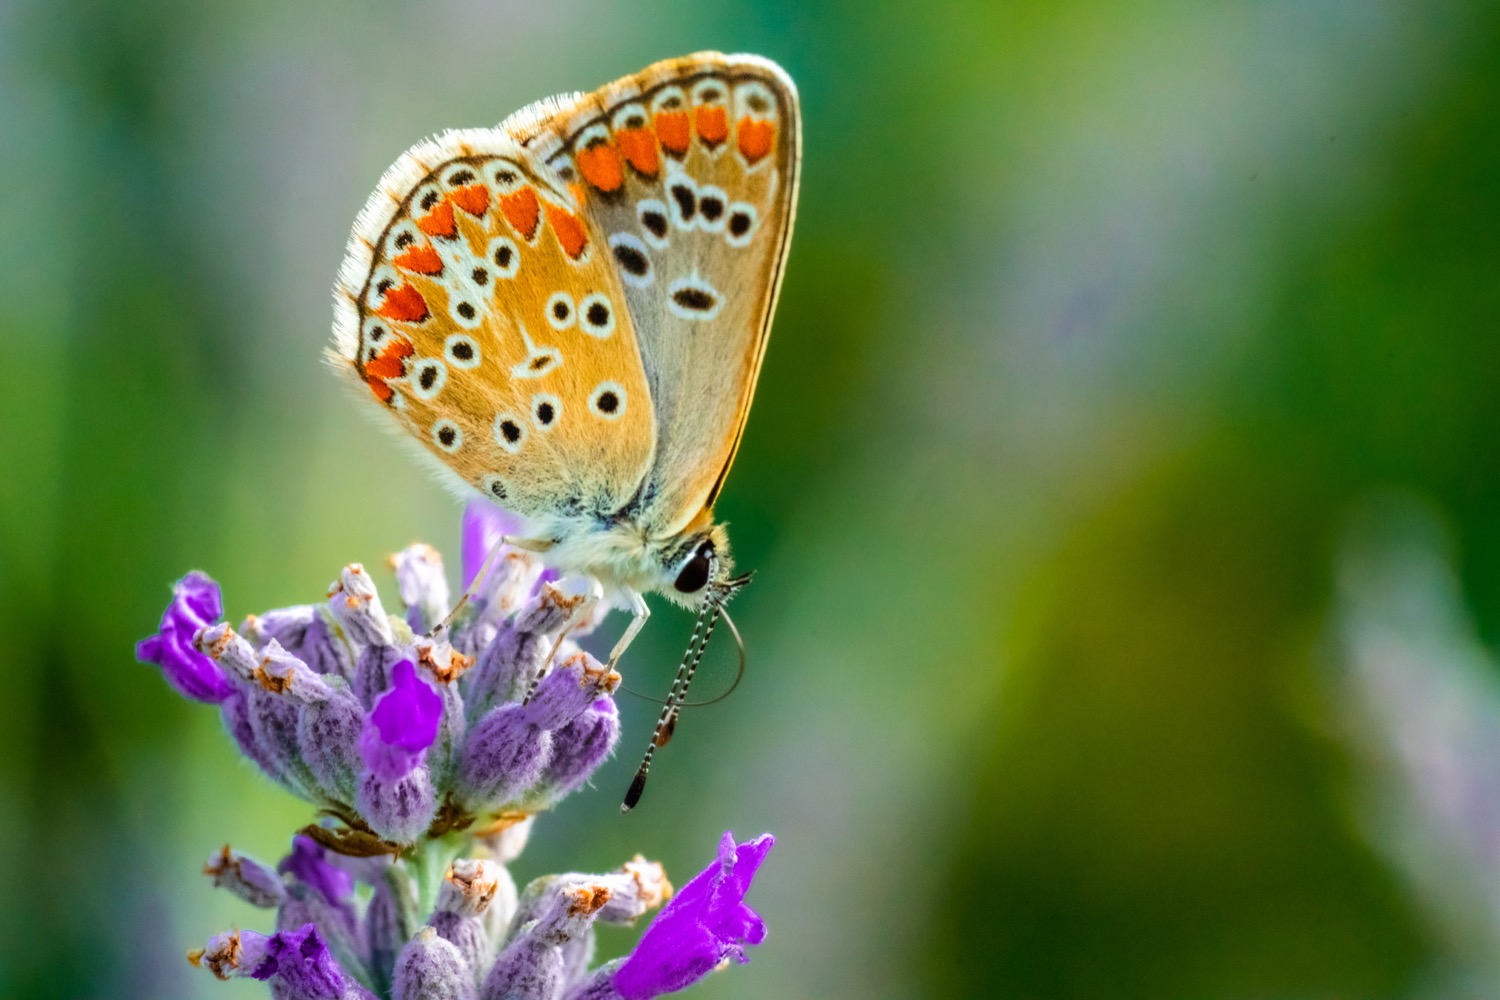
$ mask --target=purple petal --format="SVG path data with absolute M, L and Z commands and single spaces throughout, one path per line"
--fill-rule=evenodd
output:
M 138 643 L 136 649 L 138 660 L 162 667 L 165 678 L 182 695 L 202 702 L 221 703 L 235 691 L 231 681 L 214 661 L 193 648 L 193 637 L 201 629 L 214 624 L 222 615 L 222 602 L 217 584 L 203 573 L 193 572 L 178 581 L 173 587 L 173 598 L 163 615 L 158 633 Z
M 745 962 L 744 946 L 759 944 L 765 938 L 765 927 L 759 916 L 743 902 L 758 867 L 775 841 L 769 833 L 737 847 L 727 831 L 720 844 L 718 861 L 690 880 L 651 923 L 632 953 L 614 974 L 613 986 L 625 1000 L 644 1000 L 685 988 L 699 980 L 729 956 Z
M 475 499 L 467 504 L 462 519 L 462 576 L 464 590 L 468 589 L 484 560 L 506 534 L 514 535 L 522 529 L 522 523 L 519 518 L 487 501 Z
M 243 950 L 239 965 L 249 976 L 258 980 L 276 980 L 285 994 L 308 1000 L 340 1000 L 351 995 L 369 996 L 350 980 L 334 958 L 312 922 L 294 931 L 282 931 L 268 937 L 251 931 L 241 932 L 240 939 Z
M 361 737 L 360 750 L 367 766 L 388 782 L 398 781 L 415 767 L 436 738 L 443 709 L 443 698 L 424 680 L 418 677 L 412 661 L 402 660 L 392 670 L 392 687 L 379 697 L 370 713 Z
M 293 838 L 293 851 L 280 862 L 277 868 L 278 873 L 291 875 L 303 884 L 317 891 L 331 905 L 337 907 L 346 902 L 354 893 L 354 879 L 349 873 L 329 863 L 324 849 L 306 835 L 298 835 Z

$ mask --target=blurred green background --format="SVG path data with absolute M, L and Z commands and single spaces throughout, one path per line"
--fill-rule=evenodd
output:
M 750 963 L 696 988 L 701 997 L 1426 997 L 1435 969 L 1456 960 L 1414 890 L 1365 835 L 1350 802 L 1367 764 L 1344 737 L 1328 681 L 1338 542 L 1353 507 L 1392 486 L 1420 498 L 1452 537 L 1458 592 L 1483 641 L 1500 638 L 1500 8 L 1485 2 L 1003 3 L 350 3 L 9 0 L 0 3 L 0 334 L 11 361 L 0 397 L 0 606 L 9 647 L 0 698 L 0 995 L 8 997 L 254 997 L 256 984 L 216 984 L 181 958 L 211 933 L 265 918 L 210 888 L 198 866 L 223 841 L 270 859 L 310 813 L 241 763 L 208 707 L 186 703 L 132 656 L 183 571 L 201 567 L 223 583 L 229 616 L 317 599 L 345 561 L 371 563 L 418 538 L 456 555 L 458 506 L 322 370 L 332 282 L 353 217 L 387 164 L 424 134 L 491 122 L 545 94 L 594 87 L 659 58 L 705 48 L 762 53 L 784 64 L 802 90 L 806 158 L 796 239 L 755 411 L 719 510 L 755 583 L 735 606 L 752 661 L 736 696 L 686 718 L 636 814 L 616 810 L 655 710 L 622 698 L 627 736 L 595 788 L 542 819 L 517 874 L 609 868 L 640 850 L 681 880 L 707 861 L 722 830 L 780 838 L 751 898 L 772 929 Z M 664 690 L 690 623 L 663 608 L 626 661 L 632 686 Z M 728 683 L 730 653 L 719 649 L 700 686 Z

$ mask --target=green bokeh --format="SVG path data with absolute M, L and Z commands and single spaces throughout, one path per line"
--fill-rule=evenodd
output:
M 544 94 L 595 86 L 661 57 L 708 47 L 773 56 L 799 81 L 807 154 L 796 240 L 753 418 L 719 509 L 755 582 L 735 608 L 751 650 L 750 676 L 733 699 L 685 718 L 641 810 L 622 819 L 616 806 L 654 711 L 624 699 L 625 743 L 596 786 L 543 819 L 518 874 L 611 867 L 640 850 L 681 879 L 707 861 L 722 830 L 780 837 L 752 898 L 772 929 L 751 963 L 697 989 L 715 997 L 1326 997 L 1407 995 L 1445 955 L 1408 888 L 1361 837 L 1349 808 L 1357 762 L 1337 734 L 1325 680 L 1335 544 L 1351 509 L 1375 489 L 1415 492 L 1448 520 L 1470 608 L 1487 640 L 1500 641 L 1500 14 L 1483 2 L 743 4 L 199 4 L 23 0 L 0 7 L 0 335 L 9 359 L 0 400 L 0 594 L 11 651 L 0 703 L 0 996 L 35 997 L 257 997 L 258 986 L 215 983 L 180 960 L 186 947 L 264 916 L 211 892 L 198 864 L 224 841 L 271 859 L 308 812 L 239 762 L 209 709 L 185 703 L 131 656 L 182 571 L 202 567 L 223 583 L 230 616 L 316 599 L 345 561 L 370 563 L 418 538 L 455 553 L 457 507 L 321 368 L 331 283 L 352 218 L 383 168 L 406 146 L 441 127 L 485 124 Z M 664 608 L 630 655 L 628 682 L 663 689 L 689 622 Z M 725 683 L 732 663 L 721 652 L 701 683 Z

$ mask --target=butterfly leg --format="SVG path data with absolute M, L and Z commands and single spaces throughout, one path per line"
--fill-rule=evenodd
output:
M 427 633 L 427 638 L 431 638 L 447 630 L 482 585 L 502 548 L 507 546 L 531 552 L 544 553 L 554 546 L 555 541 L 544 539 L 521 539 L 502 535 L 491 549 L 471 582 L 449 613 L 442 622 Z
M 642 595 L 633 590 L 628 592 L 630 604 L 629 609 L 634 617 L 611 651 L 608 666 L 610 670 L 614 670 L 625 652 L 650 616 L 650 609 Z

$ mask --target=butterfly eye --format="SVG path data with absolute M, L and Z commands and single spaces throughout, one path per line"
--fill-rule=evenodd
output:
M 691 594 L 702 590 L 709 582 L 715 549 L 712 541 L 706 541 L 701 544 L 681 567 L 673 585 L 676 590 L 682 593 Z
M 544 309 L 548 323 L 556 330 L 565 330 L 573 324 L 575 317 L 575 307 L 572 298 L 565 292 L 560 291 L 553 294 L 546 302 Z

